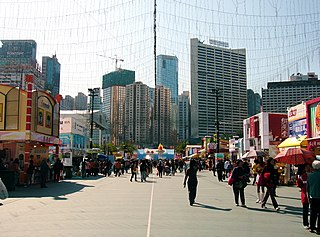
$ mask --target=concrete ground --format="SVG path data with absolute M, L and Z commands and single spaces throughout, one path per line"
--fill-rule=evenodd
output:
M 78 237 L 82 236 L 153 237 L 179 236 L 183 237 L 228 236 L 250 236 L 254 237 L 275 236 L 314 236 L 302 227 L 302 212 L 299 189 L 295 187 L 279 187 L 277 193 L 280 197 L 276 198 L 282 211 L 276 212 L 269 201 L 267 209 L 263 209 L 256 203 L 255 186 L 248 185 L 245 191 L 247 208 L 235 206 L 232 190 L 226 181 L 222 183 L 208 171 L 198 172 L 198 191 L 195 206 L 189 206 L 187 189 L 182 188 L 184 174 L 179 173 L 174 176 L 165 176 L 161 179 L 151 174 L 146 183 L 136 182 L 129 182 L 130 174 L 126 174 L 120 177 L 91 177 L 84 179 L 77 177 L 57 183 L 48 183 L 48 188 L 42 189 L 37 185 L 29 187 L 20 187 L 9 193 L 10 197 L 1 203 L 5 204 L 0 207 L 0 237 L 27 236 L 55 236 Z

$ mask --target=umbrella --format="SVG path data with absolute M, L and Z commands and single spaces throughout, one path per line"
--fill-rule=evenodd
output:
M 99 161 L 103 161 L 108 160 L 108 156 L 103 154 L 98 154 L 98 159 Z
M 263 157 L 267 155 L 264 151 L 254 150 L 250 150 L 252 151 L 249 151 L 242 156 L 241 158 L 254 158 L 259 156 L 263 156 Z
M 315 158 L 313 152 L 299 148 L 289 147 L 291 148 L 287 148 L 279 153 L 275 158 L 277 162 L 288 164 L 298 165 L 299 164 L 304 164 L 308 163 L 311 164 Z

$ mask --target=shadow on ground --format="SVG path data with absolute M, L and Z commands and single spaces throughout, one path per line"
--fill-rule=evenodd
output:
M 10 191 L 9 194 L 9 199 L 12 198 L 35 198 L 48 197 L 52 197 L 56 200 L 64 200 L 68 199 L 62 196 L 78 192 L 81 192 L 82 189 L 90 187 L 94 187 L 95 186 L 81 184 L 79 183 L 65 180 L 59 183 L 55 183 L 51 182 L 47 183 L 47 188 L 41 188 L 39 187 L 41 186 L 36 184 L 28 187 L 16 187 L 15 191 Z
M 224 211 L 230 211 L 233 209 L 229 208 L 222 208 L 211 206 L 209 205 L 196 202 L 195 202 L 193 206 L 196 207 L 204 208 L 213 210 Z

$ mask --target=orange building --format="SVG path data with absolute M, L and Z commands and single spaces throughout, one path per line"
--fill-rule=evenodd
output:
M 30 157 L 34 160 L 35 166 L 39 165 L 41 160 L 48 157 L 49 146 L 56 146 L 56 153 L 58 153 L 60 141 L 59 136 L 59 127 L 60 107 L 59 103 L 61 96 L 56 99 L 46 92 L 42 91 L 33 91 L 33 75 L 26 75 L 27 91 L 14 87 L 6 85 L 0 85 L 0 156 L 6 163 L 11 159 L 19 158 L 20 164 L 21 171 L 26 171 Z

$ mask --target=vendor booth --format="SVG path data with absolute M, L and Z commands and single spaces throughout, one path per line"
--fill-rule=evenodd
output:
M 9 163 L 11 159 L 18 158 L 20 163 L 20 176 L 19 180 L 22 185 L 25 181 L 25 172 L 28 167 L 29 160 L 33 159 L 35 167 L 39 166 L 42 159 L 47 159 L 49 155 L 49 146 L 55 146 L 57 155 L 60 143 L 59 134 L 59 107 L 60 95 L 56 100 L 49 94 L 43 91 L 33 91 L 33 86 L 32 76 L 27 75 L 26 79 L 27 87 L 27 92 L 15 87 L 4 85 L 0 85 L 0 151 L 1 157 L 4 163 Z

